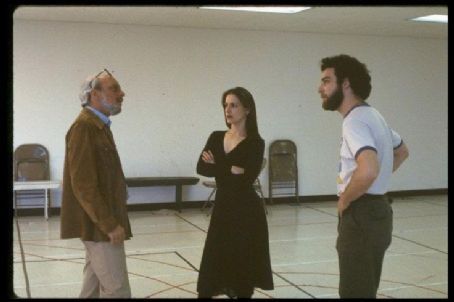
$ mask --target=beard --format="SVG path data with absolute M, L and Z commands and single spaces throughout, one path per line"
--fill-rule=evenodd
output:
M 111 116 L 116 115 L 121 112 L 121 107 L 120 105 L 116 105 L 107 103 L 107 102 L 104 98 L 102 99 L 101 100 L 102 105 L 110 114 Z
M 334 111 L 337 110 L 342 103 L 344 97 L 342 89 L 341 89 L 338 87 L 334 93 L 329 97 L 327 98 L 325 102 L 322 103 L 322 106 L 324 110 Z

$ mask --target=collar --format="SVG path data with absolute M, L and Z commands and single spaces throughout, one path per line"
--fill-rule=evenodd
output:
M 112 123 L 110 119 L 104 114 L 98 110 L 88 105 L 85 107 L 90 110 L 101 119 L 106 126 L 110 128 L 111 123 Z
M 368 103 L 364 102 L 362 102 L 362 103 L 354 105 L 345 115 L 343 118 L 345 119 L 350 113 L 353 109 L 364 106 L 371 106 Z

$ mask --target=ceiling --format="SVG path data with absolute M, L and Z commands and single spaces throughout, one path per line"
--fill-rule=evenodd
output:
M 311 9 L 294 14 L 257 13 L 252 12 L 209 10 L 200 9 L 195 6 L 19 6 L 14 13 L 13 20 L 34 20 L 72 22 L 89 22 L 119 24 L 133 24 L 155 26 L 226 29 L 256 30 L 340 34 L 392 36 L 443 39 L 448 39 L 448 25 L 440 23 L 418 22 L 408 21 L 408 19 L 430 14 L 448 14 L 448 6 L 316 6 Z

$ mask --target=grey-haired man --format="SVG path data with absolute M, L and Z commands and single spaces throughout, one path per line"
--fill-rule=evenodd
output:
M 95 76 L 90 77 L 83 83 L 80 98 L 82 102 L 83 109 L 68 131 L 66 137 L 66 143 L 61 212 L 61 239 L 80 238 L 85 246 L 86 258 L 83 283 L 79 298 L 131 298 L 131 293 L 127 271 L 124 241 L 132 237 L 126 206 L 127 194 L 127 188 L 120 160 L 110 128 L 111 123 L 109 116 L 118 114 L 121 110 L 123 99 L 125 95 L 116 79 L 106 69 Z

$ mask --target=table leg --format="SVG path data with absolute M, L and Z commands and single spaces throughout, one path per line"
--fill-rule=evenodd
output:
M 16 192 L 14 189 L 13 196 L 13 202 L 14 210 L 16 213 L 17 209 L 17 203 L 16 196 Z
M 45 189 L 45 211 L 44 209 L 45 215 L 45 219 L 48 220 L 48 191 L 49 190 Z
M 182 186 L 181 184 L 177 184 L 176 187 L 176 203 L 178 211 L 181 213 L 181 209 L 182 193 Z

